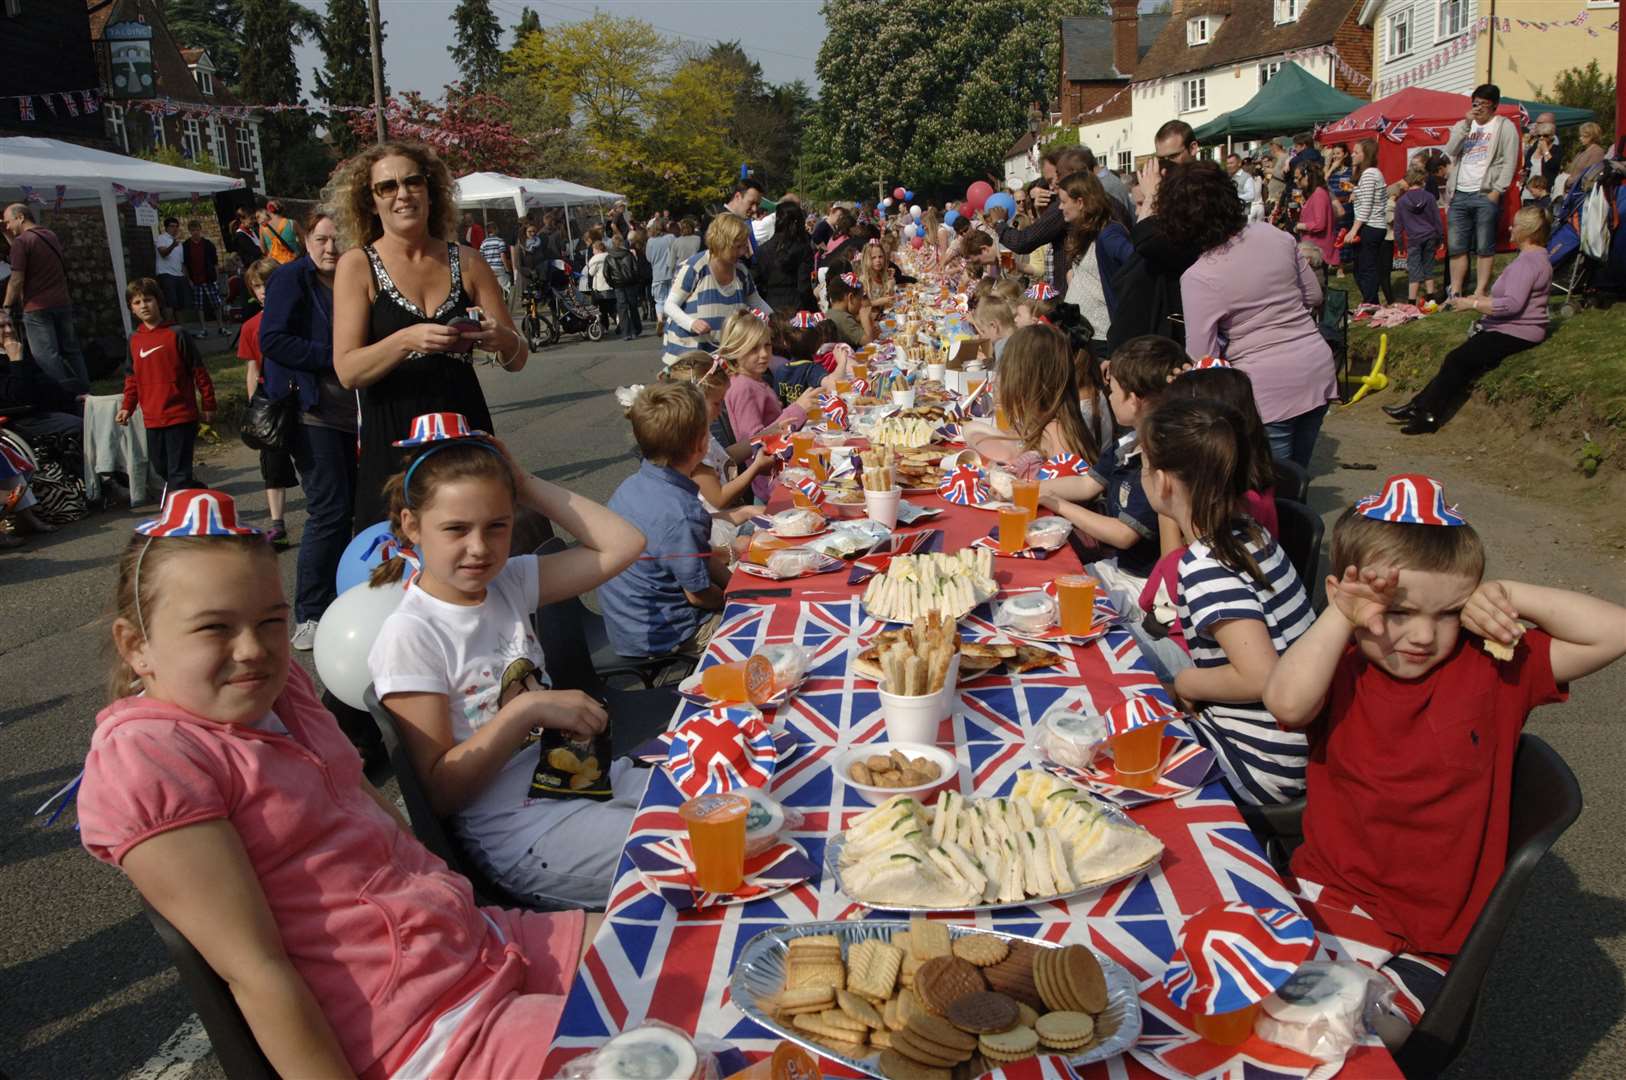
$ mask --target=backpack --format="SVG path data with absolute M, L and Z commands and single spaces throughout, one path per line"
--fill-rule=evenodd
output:
M 604 267 L 605 279 L 612 288 L 630 288 L 638 283 L 639 274 L 636 256 L 626 248 L 618 248 L 607 256 Z

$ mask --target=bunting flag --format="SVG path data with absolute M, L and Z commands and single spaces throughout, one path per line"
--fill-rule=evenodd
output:
M 41 94 L 40 97 L 53 118 L 58 115 L 56 105 L 50 94 Z
M 21 95 L 16 98 L 19 104 L 19 112 L 21 120 L 31 122 L 36 118 L 31 96 L 29 95 Z
M 81 90 L 77 92 L 81 99 L 83 110 L 88 115 L 99 113 L 99 91 L 93 90 Z
M 62 210 L 65 204 L 65 198 L 67 187 L 63 184 L 59 184 L 55 186 L 55 198 L 53 205 L 53 210 Z
M 23 194 L 25 203 L 43 204 L 43 200 L 37 193 L 33 187 L 29 185 L 18 185 L 20 190 Z
M 71 92 L 61 92 L 59 95 L 62 99 L 65 106 L 70 117 L 77 117 L 79 114 L 79 109 Z

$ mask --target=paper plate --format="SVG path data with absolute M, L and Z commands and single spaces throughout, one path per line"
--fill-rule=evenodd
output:
M 695 910 L 741 904 L 775 895 L 810 879 L 818 869 L 795 841 L 782 838 L 763 852 L 745 857 L 745 882 L 731 893 L 711 893 L 700 890 L 693 884 L 693 865 L 688 836 L 671 836 L 649 843 L 628 846 L 627 853 L 644 885 L 677 910 Z
M 1181 796 L 1203 785 L 1214 769 L 1215 754 L 1196 740 L 1165 730 L 1162 741 L 1161 773 L 1154 787 L 1146 790 L 1125 787 L 1118 783 L 1115 764 L 1103 756 L 1090 769 L 1078 769 L 1048 761 L 1043 766 L 1047 771 L 1111 800 L 1126 809 Z
M 729 993 L 737 1007 L 758 1025 L 825 1058 L 843 1064 L 866 1076 L 881 1078 L 878 1051 L 860 1059 L 839 1054 L 809 1039 L 806 1032 L 780 1024 L 758 1005 L 782 989 L 790 940 L 801 937 L 831 935 L 839 940 L 844 954 L 851 945 L 867 940 L 890 940 L 894 934 L 908 930 L 908 922 L 878 921 L 838 921 L 801 924 L 769 930 L 755 936 L 745 944 L 734 967 Z M 1105 977 L 1109 1000 L 1104 1015 L 1118 1023 L 1113 1035 L 1099 1044 L 1068 1059 L 1075 1067 L 1118 1058 L 1136 1042 L 1141 1032 L 1142 1017 L 1135 979 L 1121 964 L 1092 948 Z M 1039 948 L 1056 949 L 1062 944 L 991 930 L 949 925 L 950 939 L 976 934 L 985 934 L 1013 941 L 1025 941 Z

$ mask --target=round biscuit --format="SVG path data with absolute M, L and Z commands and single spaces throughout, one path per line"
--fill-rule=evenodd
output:
M 1092 1014 L 1100 1012 L 1105 1009 L 1108 997 L 1104 973 L 1094 953 L 1083 945 L 1070 945 L 1064 949 L 1061 966 L 1062 978 L 1071 996 L 1075 999 L 1079 1011 Z
M 952 946 L 954 955 L 980 968 L 985 968 L 998 963 L 1006 958 L 1010 951 L 1009 945 L 1002 939 L 986 934 L 967 934 L 955 939 Z
M 1036 1026 L 1036 1031 L 1041 1041 L 1047 1046 L 1064 1049 L 1080 1046 L 1089 1041 L 1094 1031 L 1093 1018 L 1087 1013 L 1072 1011 L 1058 1011 L 1041 1016 Z
M 1037 1047 L 1040 1039 L 1033 1028 L 1019 1026 L 1007 1032 L 982 1035 L 979 1039 L 979 1047 L 985 1054 L 1002 1056 L 1008 1059 L 1012 1054 L 1019 1057 L 1031 1054 Z
M 969 1052 L 975 1049 L 977 1042 L 977 1036 L 966 1032 L 957 1027 L 950 1021 L 934 1016 L 922 1014 L 911 1017 L 906 1029 L 913 1036 L 955 1051 Z
M 879 1062 L 880 1072 L 889 1080 L 949 1080 L 952 1074 L 948 1069 L 928 1066 L 906 1057 L 893 1048 L 882 1049 Z
M 942 1047 L 935 1046 L 912 1035 L 908 1028 L 893 1033 L 892 1041 L 894 1050 L 917 1062 L 942 1068 L 949 1068 L 965 1059 L 958 1056 L 958 1052 Z

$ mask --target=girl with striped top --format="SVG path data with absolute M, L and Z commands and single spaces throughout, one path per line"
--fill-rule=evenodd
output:
M 1352 166 L 1358 177 L 1352 199 L 1354 214 L 1350 237 L 1346 238 L 1346 246 L 1352 241 L 1356 242 L 1355 278 L 1365 304 L 1378 305 L 1380 275 L 1391 273 L 1392 267 L 1380 265 L 1389 216 L 1386 182 L 1377 164 L 1377 145 L 1374 139 L 1363 139 L 1353 145 Z
M 1308 748 L 1302 733 L 1280 730 L 1260 699 L 1279 656 L 1314 623 L 1307 592 L 1283 551 L 1255 520 L 1238 512 L 1246 496 L 1252 453 L 1243 417 L 1232 407 L 1211 399 L 1165 399 L 1139 427 L 1144 492 L 1152 508 L 1176 522 L 1189 546 L 1179 565 L 1179 616 L 1193 664 L 1175 676 L 1174 689 L 1193 711 L 1192 731 L 1214 754 L 1236 798 L 1252 804 L 1285 803 L 1304 793 Z
M 676 269 L 663 310 L 666 327 L 662 363 L 669 365 L 684 353 L 693 349 L 716 350 L 724 323 L 734 313 L 746 308 L 772 309 L 760 295 L 743 261 L 750 255 L 750 228 L 743 218 L 724 212 L 713 219 L 705 233 L 705 249 L 685 261 Z

